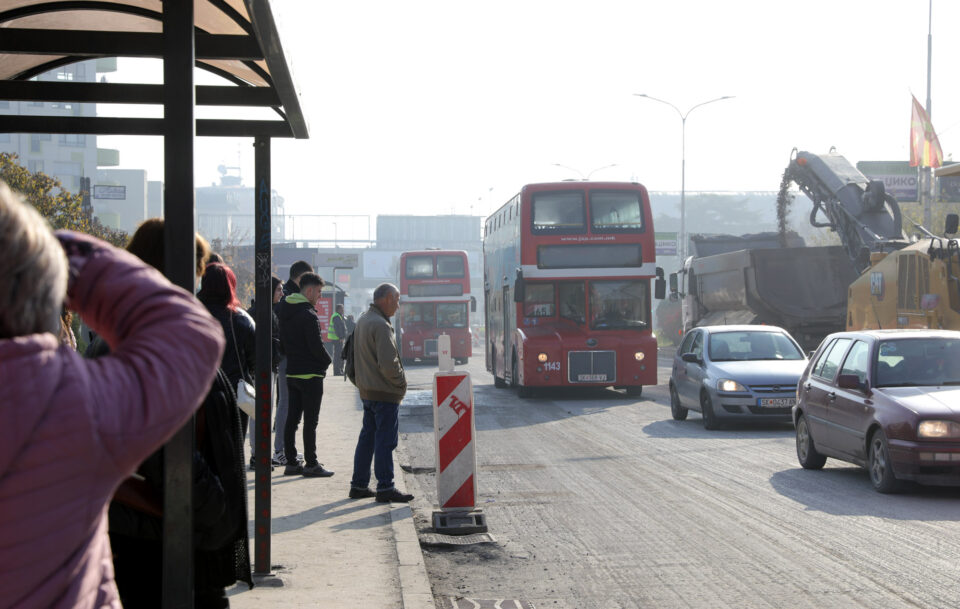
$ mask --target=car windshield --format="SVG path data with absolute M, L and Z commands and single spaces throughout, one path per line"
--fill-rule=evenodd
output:
M 748 361 L 771 360 L 804 360 L 804 355 L 792 340 L 780 332 L 760 331 L 732 331 L 728 332 L 711 333 L 710 338 L 708 352 L 711 361 Z
M 960 339 L 926 337 L 880 341 L 877 353 L 875 387 L 922 386 L 960 385 Z

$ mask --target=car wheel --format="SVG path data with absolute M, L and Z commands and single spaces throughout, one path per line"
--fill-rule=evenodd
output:
M 681 406 L 678 394 L 675 387 L 671 384 L 670 391 L 671 413 L 674 420 L 679 421 L 686 420 L 688 413 L 688 409 L 682 406 Z
M 629 397 L 636 397 L 638 398 L 642 396 L 643 386 L 626 386 L 626 395 Z
M 800 465 L 805 469 L 820 469 L 824 467 L 826 461 L 826 457 L 817 451 L 806 420 L 804 415 L 800 414 L 796 423 L 796 451 Z
M 868 452 L 868 470 L 874 489 L 881 493 L 892 493 L 898 491 L 901 487 L 900 483 L 894 476 L 887 440 L 882 429 L 877 429 L 871 437 Z
M 712 401 L 707 393 L 704 391 L 701 395 L 701 410 L 704 428 L 708 430 L 713 430 L 718 428 L 719 424 L 712 405 Z

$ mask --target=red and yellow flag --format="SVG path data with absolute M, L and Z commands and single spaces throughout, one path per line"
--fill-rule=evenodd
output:
M 938 167 L 942 166 L 942 150 L 937 136 L 925 110 L 913 95 L 912 114 L 910 136 L 910 166 Z

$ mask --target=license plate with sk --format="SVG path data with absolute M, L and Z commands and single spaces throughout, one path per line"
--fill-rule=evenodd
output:
M 589 382 L 594 381 L 607 381 L 607 374 L 578 374 L 578 381 L 585 381 Z
M 796 398 L 760 398 L 758 401 L 758 406 L 762 408 L 782 408 L 791 407 L 795 406 Z

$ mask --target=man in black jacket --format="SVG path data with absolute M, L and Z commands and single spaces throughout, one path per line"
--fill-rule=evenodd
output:
M 284 444 L 284 437 L 288 406 L 288 393 L 286 381 L 286 357 L 282 357 L 278 366 L 277 393 L 278 397 L 275 421 L 275 434 L 273 464 L 278 465 L 287 465 Z M 288 281 L 282 284 L 281 300 L 289 295 L 300 292 L 299 281 L 303 274 L 313 272 L 313 268 L 308 262 L 301 260 L 293 263 L 290 268 Z M 274 307 L 274 312 L 279 315 L 280 302 L 275 302 Z
M 279 303 L 279 318 L 281 343 L 287 359 L 287 388 L 289 396 L 288 410 L 284 433 L 284 448 L 286 460 L 284 475 L 302 474 L 307 477 L 330 477 L 334 472 L 325 469 L 317 460 L 316 447 L 316 431 L 323 392 L 323 379 L 331 360 L 324 347 L 319 319 L 315 307 L 320 297 L 323 281 L 317 274 L 311 272 L 301 275 L 299 284 L 300 292 L 289 295 Z M 303 445 L 305 463 L 301 467 L 297 462 L 295 438 L 301 415 L 303 416 Z

